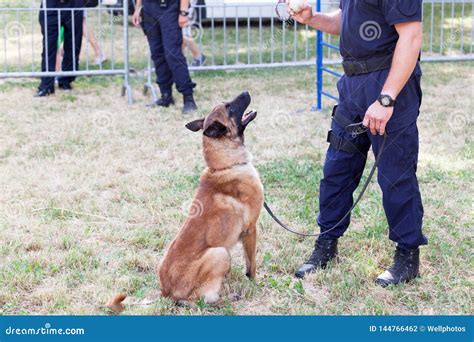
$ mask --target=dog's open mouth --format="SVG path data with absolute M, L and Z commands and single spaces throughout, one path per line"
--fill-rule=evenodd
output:
M 242 121 L 241 119 L 243 125 L 246 125 L 256 118 L 257 114 L 257 111 L 253 110 L 252 110 L 248 112 L 244 114 L 243 113 L 242 119 Z

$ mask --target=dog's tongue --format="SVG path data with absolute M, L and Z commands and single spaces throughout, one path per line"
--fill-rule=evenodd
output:
M 251 110 L 243 115 L 242 119 L 242 123 L 246 124 L 255 118 L 257 113 L 255 110 Z

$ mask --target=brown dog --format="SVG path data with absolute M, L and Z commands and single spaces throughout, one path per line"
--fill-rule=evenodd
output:
M 246 275 L 251 278 L 255 278 L 256 270 L 256 225 L 263 203 L 263 187 L 257 172 L 251 163 L 251 158 L 244 147 L 244 132 L 246 127 L 256 116 L 257 112 L 251 111 L 244 114 L 251 101 L 250 93 L 244 92 L 231 102 L 219 105 L 205 118 L 188 123 L 186 127 L 195 133 L 203 129 L 203 142 L 204 156 L 207 166 L 201 177 L 199 186 L 193 201 L 193 206 L 198 209 L 189 216 L 168 249 L 159 267 L 158 273 L 160 278 L 162 295 L 177 301 L 194 301 L 202 297 L 207 304 L 216 303 L 219 299 L 219 294 L 224 277 L 230 269 L 231 260 L 229 251 L 240 239 L 243 244 L 246 262 Z

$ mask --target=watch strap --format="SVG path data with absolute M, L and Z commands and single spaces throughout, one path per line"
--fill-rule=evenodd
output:
M 378 99 L 378 102 L 384 107 L 394 107 L 396 100 L 393 99 L 390 95 L 386 94 L 381 94 Z M 388 99 L 388 104 L 387 102 Z

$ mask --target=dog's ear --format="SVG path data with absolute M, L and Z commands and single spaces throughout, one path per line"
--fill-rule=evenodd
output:
M 218 138 L 222 136 L 227 133 L 227 127 L 218 121 L 214 121 L 208 128 L 207 127 L 203 134 L 208 137 L 213 138 Z
M 186 128 L 194 132 L 198 132 L 198 131 L 203 129 L 204 119 L 200 119 L 189 122 L 185 126 Z

